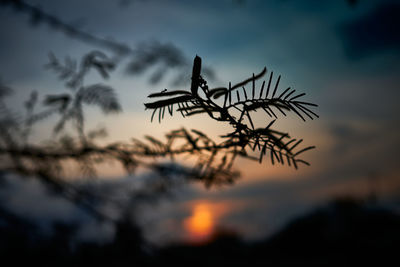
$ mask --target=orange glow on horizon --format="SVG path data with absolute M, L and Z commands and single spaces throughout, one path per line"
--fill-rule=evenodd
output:
M 215 219 L 211 210 L 208 204 L 203 203 L 199 203 L 194 206 L 193 211 L 191 216 L 183 221 L 184 227 L 189 234 L 190 241 L 196 243 L 201 243 L 207 241 L 210 237 L 213 232 L 215 224 Z

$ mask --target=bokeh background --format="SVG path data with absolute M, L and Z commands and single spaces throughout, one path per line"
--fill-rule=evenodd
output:
M 268 160 L 262 163 L 239 159 L 233 167 L 241 172 L 241 179 L 231 186 L 207 189 L 201 184 L 192 183 L 177 188 L 171 196 L 159 202 L 141 206 L 139 222 L 147 239 L 161 245 L 177 242 L 199 242 L 207 239 L 219 229 L 227 229 L 250 241 L 262 239 L 274 234 L 292 220 L 340 196 L 348 196 L 358 199 L 374 198 L 375 204 L 400 213 L 399 141 L 400 127 L 399 85 L 400 61 L 400 2 L 388 0 L 332 1 L 294 0 L 248 1 L 185 1 L 181 0 L 103 1 L 40 1 L 29 0 L 25 2 L 90 35 L 125 44 L 137 55 L 153 47 L 165 47 L 179 62 L 175 65 L 165 61 L 160 61 L 140 71 L 135 71 L 130 58 L 120 58 L 117 68 L 106 82 L 116 89 L 124 113 L 105 116 L 94 107 L 87 110 L 87 128 L 106 127 L 109 136 L 100 142 L 128 141 L 133 137 L 141 139 L 146 133 L 161 138 L 167 131 L 184 126 L 204 131 L 216 139 L 226 131 L 227 127 L 202 116 L 183 119 L 179 116 L 167 117 L 162 123 L 150 122 L 151 112 L 144 109 L 147 95 L 165 89 L 188 89 L 188 83 L 177 83 L 176 77 L 189 81 L 191 61 L 197 53 L 210 71 L 205 75 L 211 87 L 227 86 L 229 81 L 236 83 L 266 68 L 282 76 L 282 88 L 287 85 L 306 93 L 306 99 L 320 106 L 315 110 L 321 117 L 316 120 L 303 122 L 294 116 L 279 118 L 277 128 L 305 140 L 305 145 L 316 145 L 316 149 L 308 152 L 305 157 L 312 165 L 295 170 L 287 166 L 272 166 Z M 63 85 L 52 72 L 43 67 L 48 61 L 49 51 L 61 59 L 67 56 L 77 59 L 93 49 L 100 49 L 111 57 L 116 55 L 115 51 L 95 41 L 72 34 L 68 34 L 63 27 L 39 17 L 35 20 L 30 13 L 7 4 L 0 6 L 0 72 L 2 83 L 14 89 L 13 95 L 7 98 L 7 104 L 17 112 L 23 112 L 23 105 L 32 90 L 37 90 L 40 96 L 62 92 Z M 104 242 L 113 238 L 115 230 L 112 224 L 96 221 L 67 201 L 48 193 L 39 182 L 21 180 L 16 176 L 8 175 L 9 186 L 0 190 L 2 203 L 19 215 L 28 217 L 48 232 L 53 221 L 75 222 L 79 224 L 78 239 Z M 141 179 L 152 174 L 139 172 L 135 177 L 129 177 L 116 165 L 107 165 L 100 169 L 98 179 L 113 187 L 122 194 L 132 179 Z M 50 118 L 35 127 L 31 141 L 39 143 L 52 138 L 52 126 L 56 120 Z M 267 118 L 259 116 L 256 124 L 268 124 Z M 89 77 L 90 82 L 102 79 L 96 73 Z

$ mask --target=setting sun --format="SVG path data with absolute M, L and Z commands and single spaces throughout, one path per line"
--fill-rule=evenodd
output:
M 214 220 L 213 215 L 210 208 L 207 204 L 202 203 L 200 204 L 196 204 L 193 209 L 192 215 L 184 221 L 184 225 L 185 229 L 189 232 L 191 241 L 197 242 L 201 242 L 207 240 L 211 234 L 213 230 L 214 226 Z

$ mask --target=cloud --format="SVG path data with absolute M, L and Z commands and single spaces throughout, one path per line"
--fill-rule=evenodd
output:
M 349 58 L 356 60 L 365 58 L 372 55 L 390 50 L 391 51 L 400 52 L 400 35 L 397 33 L 400 26 L 400 18 L 398 14 L 400 13 L 400 4 L 392 2 L 393 3 L 382 3 L 367 14 L 354 20 L 341 24 L 340 31 L 345 50 Z

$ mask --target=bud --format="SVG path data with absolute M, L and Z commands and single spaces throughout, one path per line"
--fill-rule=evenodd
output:
M 201 69 L 201 59 L 197 54 L 194 60 L 192 73 L 191 90 L 193 96 L 196 96 L 197 94 L 198 89 L 199 85 Z

